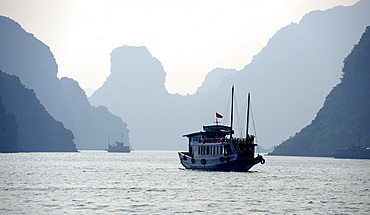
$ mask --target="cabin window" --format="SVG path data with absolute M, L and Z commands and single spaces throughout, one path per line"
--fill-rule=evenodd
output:
M 196 150 L 198 154 L 201 155 L 220 155 L 226 153 L 227 153 L 223 146 L 198 146 L 198 147 L 194 148 L 193 151 L 195 154 Z
M 221 155 L 225 153 L 227 153 L 226 148 L 225 150 L 223 146 L 200 146 L 196 147 L 198 148 L 197 150 L 199 155 Z M 194 151 L 195 153 L 195 150 Z
M 201 136 L 194 136 L 190 138 L 189 139 L 189 143 L 190 143 L 194 144 L 199 143 L 199 142 L 201 138 Z
M 196 136 L 194 140 L 195 143 L 198 143 L 200 138 L 199 136 Z

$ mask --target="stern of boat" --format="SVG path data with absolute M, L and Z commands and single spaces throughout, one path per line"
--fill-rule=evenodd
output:
M 254 158 L 255 162 L 255 164 L 261 163 L 262 164 L 266 163 L 265 162 L 265 158 L 264 160 L 263 156 L 258 154 L 256 158 Z

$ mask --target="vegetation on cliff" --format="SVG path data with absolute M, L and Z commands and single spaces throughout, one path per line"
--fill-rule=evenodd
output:
M 329 156 L 336 148 L 347 147 L 349 143 L 354 143 L 362 145 L 366 145 L 370 143 L 370 26 L 368 26 L 357 45 L 355 45 L 350 54 L 344 59 L 343 76 L 340 83 L 332 89 L 330 93 L 326 98 L 324 105 L 311 123 L 293 136 L 275 148 L 271 155 L 287 155 L 310 156 Z
M 37 98 L 33 90 L 27 88 L 20 82 L 19 78 L 13 75 L 8 75 L 0 70 L 0 97 L 2 101 L 3 107 L 0 104 L 0 117 L 6 117 L 1 122 L 2 131 L 0 135 L 0 147 L 5 150 L 1 152 L 27 151 L 31 152 L 35 151 L 40 152 L 66 152 L 64 151 L 76 152 L 76 146 L 73 141 L 74 137 L 71 131 L 66 129 L 61 122 L 57 121 L 46 111 L 44 107 Z

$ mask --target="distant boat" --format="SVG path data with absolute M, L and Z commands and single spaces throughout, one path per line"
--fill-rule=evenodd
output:
M 112 146 L 110 143 L 108 149 L 105 149 L 109 152 L 119 152 L 130 153 L 131 149 L 130 150 L 130 146 L 126 145 L 124 145 L 124 142 L 120 142 L 116 141 Z
M 347 148 L 337 148 L 333 154 L 334 158 L 342 158 L 359 159 L 370 159 L 370 149 L 369 147 L 365 147 L 353 144 L 352 144 Z
M 109 144 L 110 140 L 109 139 L 109 135 L 108 138 L 108 149 L 105 149 L 109 152 L 117 152 L 130 153 L 131 149 L 132 148 L 128 145 L 125 145 L 123 141 L 122 142 L 123 137 L 123 133 L 121 137 L 121 141 L 115 141 L 114 144 Z
M 265 162 L 264 158 L 260 155 L 255 156 L 255 146 L 258 146 L 254 142 L 255 136 L 248 134 L 250 100 L 250 96 L 248 93 L 248 103 L 246 137 L 244 138 L 234 138 L 233 136 L 234 132 L 232 128 L 233 120 L 233 107 L 234 87 L 232 87 L 231 118 L 231 126 L 219 125 L 217 118 L 222 118 L 222 115 L 216 113 L 216 123 L 215 125 L 203 126 L 203 131 L 182 135 L 188 138 L 189 141 L 188 146 L 188 152 L 178 152 L 181 164 L 188 169 L 196 169 L 220 171 L 247 171 L 255 165 L 259 163 L 264 164 Z

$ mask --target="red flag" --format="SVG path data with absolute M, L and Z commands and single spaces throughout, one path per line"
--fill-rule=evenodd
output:
M 220 114 L 216 112 L 216 118 L 222 118 L 224 117 Z

